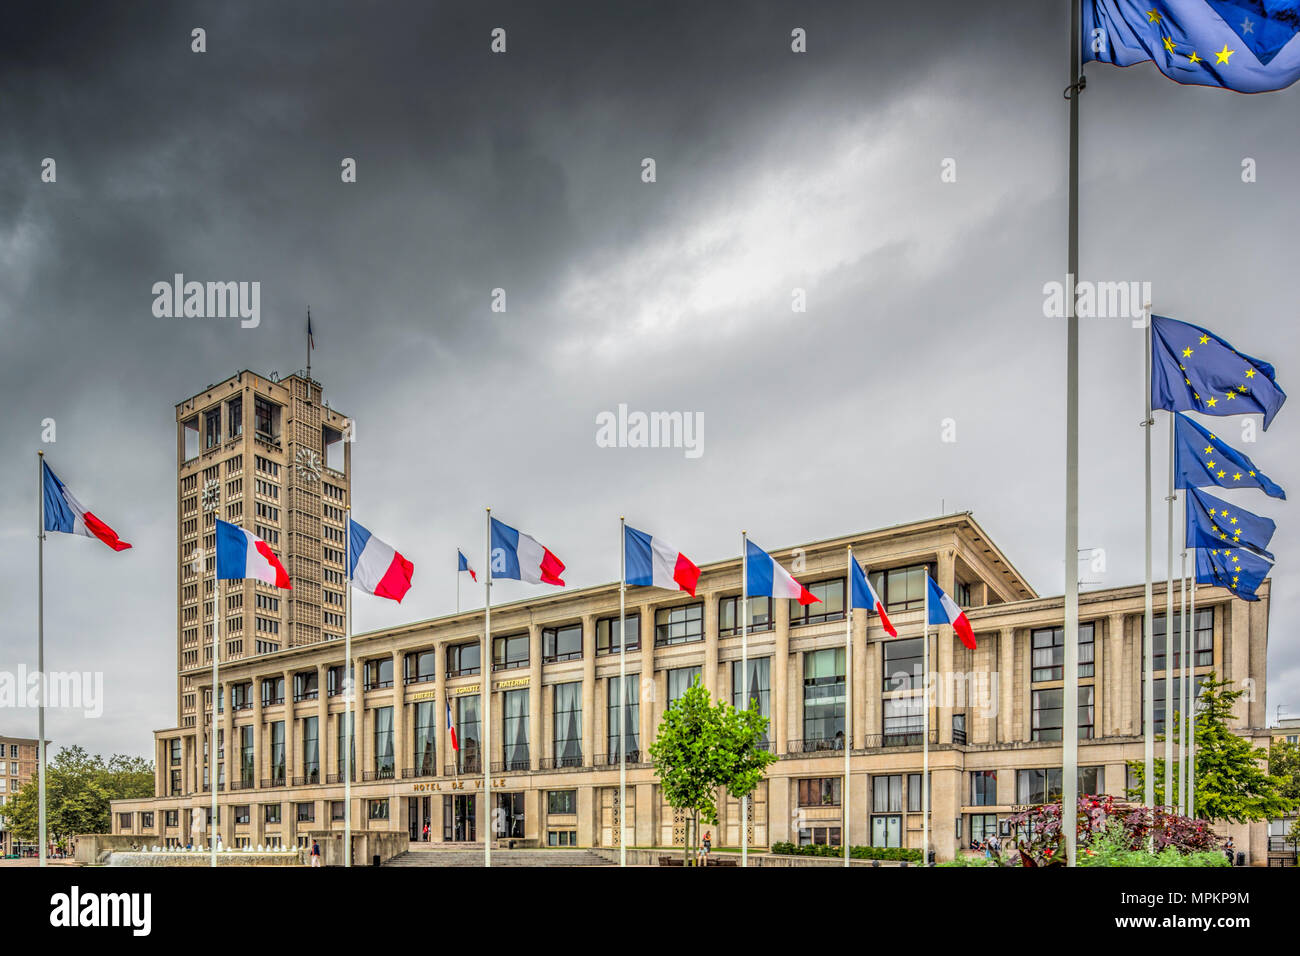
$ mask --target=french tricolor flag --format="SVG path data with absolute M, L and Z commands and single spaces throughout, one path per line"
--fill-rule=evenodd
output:
M 797 581 L 766 552 L 750 541 L 746 540 L 747 597 L 764 596 L 797 600 L 800 605 L 808 605 L 812 603 L 820 603 L 820 599 L 813 595 Z
M 350 576 L 353 585 L 366 593 L 400 602 L 410 588 L 413 574 L 413 564 L 391 546 L 379 539 L 363 526 L 349 518 Z
M 626 584 L 636 586 L 649 586 L 685 591 L 694 597 L 701 570 L 680 552 L 660 539 L 656 539 L 644 532 L 625 526 L 625 559 L 627 575 Z
M 967 649 L 976 649 L 976 644 L 972 627 L 966 615 L 956 604 L 937 584 L 934 579 L 927 576 L 927 602 L 928 610 L 927 623 L 933 625 L 950 624 Z
M 115 551 L 120 551 L 131 548 L 131 544 L 121 541 L 111 528 L 83 507 L 51 470 L 42 457 L 41 464 L 43 477 L 44 529 L 50 531 L 68 533 L 97 538 Z
M 251 578 L 282 589 L 291 589 L 290 576 L 268 544 L 251 533 L 231 523 L 216 519 L 216 579 L 231 580 Z
M 897 632 L 887 616 L 884 605 L 872 587 L 862 568 L 856 560 L 850 559 L 851 571 L 851 587 L 852 607 L 856 609 L 864 609 L 874 612 L 880 617 L 883 628 L 892 637 L 898 637 Z
M 455 727 L 452 718 L 452 713 L 449 700 L 445 701 L 446 709 L 446 716 L 447 728 L 450 734 L 451 743 L 453 751 L 459 751 L 458 739 Z
M 472 579 L 476 582 L 477 578 L 475 571 L 469 564 L 463 553 L 458 548 L 458 573 L 463 572 L 469 573 Z
M 492 578 L 513 579 L 535 584 L 544 583 L 563 587 L 565 582 L 559 577 L 566 566 L 551 552 L 530 536 L 504 524 L 495 518 L 491 518 L 491 553 L 489 557 Z

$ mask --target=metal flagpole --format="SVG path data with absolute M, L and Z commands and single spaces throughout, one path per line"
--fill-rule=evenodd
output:
M 38 632 L 37 667 L 40 684 L 38 702 L 38 801 L 39 865 L 43 867 L 47 865 L 46 749 L 45 729 L 45 691 L 46 685 L 44 663 L 43 618 L 43 548 L 45 539 L 44 490 L 44 473 L 43 450 L 38 450 Z
M 922 810 L 923 814 L 922 866 L 927 866 L 929 861 L 930 790 L 929 785 L 929 662 L 929 627 L 928 620 L 929 570 L 927 565 L 925 570 L 926 582 L 923 607 L 923 664 L 922 687 L 923 735 Z
M 1152 306 L 1146 303 L 1147 332 L 1145 348 L 1145 416 L 1142 426 L 1145 431 L 1145 572 L 1143 650 L 1144 682 L 1143 706 L 1144 750 L 1144 778 L 1143 803 L 1148 809 L 1154 807 L 1154 716 L 1153 639 L 1153 520 L 1152 471 L 1152 433 L 1154 422 L 1151 398 L 1152 382 Z
M 1173 538 L 1175 490 L 1174 483 L 1175 426 L 1174 413 L 1169 412 L 1169 487 L 1167 499 L 1167 564 L 1165 638 L 1165 729 L 1163 806 L 1171 808 L 1174 804 L 1173 783 L 1174 743 L 1174 686 L 1173 679 L 1176 672 L 1173 665 L 1174 642 L 1173 637 L 1173 559 L 1174 551 Z
M 350 503 L 345 513 L 347 534 L 345 553 L 347 580 L 345 603 L 345 663 L 344 667 L 345 699 L 344 717 L 346 726 L 344 754 L 345 826 L 344 867 L 352 867 L 352 840 L 351 836 L 352 820 L 351 787 L 353 772 L 352 761 L 354 742 L 354 726 L 353 699 L 355 695 L 355 677 L 352 658 L 352 616 L 351 611 L 352 593 L 351 525 Z
M 1199 696 L 1189 687 L 1191 698 L 1189 719 L 1190 723 L 1188 757 L 1188 785 L 1187 816 L 1195 818 L 1195 811 L 1196 750 L 1195 745 L 1196 724 L 1195 712 Z M 1191 620 L 1195 621 L 1196 559 L 1196 549 L 1192 548 L 1192 572 L 1189 589 L 1189 613 Z M 1189 682 L 1194 682 L 1194 666 L 1188 666 Z M 1190 634 L 1194 642 L 1194 628 Z
M 625 821 L 627 773 L 626 762 L 626 729 L 625 725 L 626 685 L 625 597 L 626 593 L 626 542 L 625 519 L 620 515 L 620 537 L 619 548 L 620 558 L 619 665 L 618 738 L 619 744 L 619 794 L 618 815 L 619 866 L 626 867 L 626 841 L 627 829 Z
M 216 558 L 214 553 L 214 610 L 212 656 L 212 725 L 209 743 L 209 779 L 211 790 L 211 831 L 209 836 L 212 868 L 217 866 L 217 854 L 216 850 L 219 821 L 218 794 L 219 781 L 218 746 L 218 704 L 224 705 L 219 682 L 220 615 L 218 611 L 221 600 L 221 579 L 217 576 L 216 565 Z M 206 553 L 203 558 L 206 562 Z
M 456 613 L 460 614 L 460 579 L 459 560 L 461 552 L 458 550 L 456 578 Z
M 488 823 L 484 841 L 484 867 L 491 867 L 491 845 L 495 820 L 491 804 L 490 756 L 491 752 L 491 666 L 490 591 L 492 578 L 491 509 L 487 507 L 485 529 L 485 554 L 487 558 L 485 576 L 485 625 L 480 667 L 481 681 L 480 704 L 481 734 L 482 740 L 479 751 L 484 781 L 484 796 L 483 819 Z
M 851 817 L 850 810 L 850 762 L 852 739 L 852 650 L 853 606 L 852 593 L 853 571 L 852 565 L 854 561 L 851 544 L 846 547 L 849 566 L 846 569 L 846 584 L 849 595 L 846 630 L 846 685 L 844 748 L 844 778 L 842 798 L 844 820 L 842 834 L 844 867 L 850 866 L 850 841 L 849 837 Z
M 1070 85 L 1065 92 L 1069 101 L 1069 139 L 1067 312 L 1065 541 L 1065 580 L 1063 626 L 1064 647 L 1063 738 L 1063 814 L 1067 806 L 1071 825 L 1065 827 L 1067 866 L 1075 866 L 1077 826 L 1078 670 L 1078 455 L 1079 436 L 1078 363 L 1078 319 L 1076 305 L 1076 282 L 1078 271 L 1078 177 L 1079 97 L 1083 89 L 1080 37 L 1081 1 L 1072 0 L 1071 11 Z
M 747 655 L 748 607 L 747 559 L 747 532 L 742 530 L 741 566 L 742 576 L 741 623 L 741 638 L 742 662 L 741 675 L 745 706 L 749 707 L 748 693 L 749 683 Z M 742 837 L 742 867 L 747 867 L 748 829 L 749 798 L 747 793 L 742 799 L 740 828 Z M 775 603 L 774 597 L 771 602 Z
M 1184 546 L 1181 557 L 1182 571 L 1180 579 L 1180 607 L 1181 665 L 1179 669 L 1180 677 L 1179 708 L 1180 713 L 1178 723 L 1179 734 L 1178 749 L 1179 779 L 1178 784 L 1178 812 L 1180 816 L 1185 815 L 1186 808 L 1187 778 L 1186 720 L 1187 712 L 1187 598 L 1187 553 Z

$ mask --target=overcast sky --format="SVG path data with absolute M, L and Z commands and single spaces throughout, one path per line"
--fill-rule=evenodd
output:
M 36 450 L 42 447 L 69 489 L 135 547 L 117 555 L 92 540 L 53 535 L 46 549 L 47 668 L 104 672 L 105 715 L 50 712 L 48 736 L 103 752 L 151 753 L 151 730 L 175 726 L 175 403 L 245 368 L 284 375 L 305 365 L 304 315 L 310 304 L 318 347 L 311 363 L 331 405 L 357 418 L 353 490 L 356 517 L 416 563 L 415 586 L 402 605 L 361 596 L 354 603 L 357 632 L 453 611 L 457 544 L 481 567 L 484 505 L 564 559 L 570 587 L 617 580 L 619 514 L 704 563 L 737 554 L 741 528 L 769 549 L 969 508 L 1041 595 L 1063 591 L 1064 326 L 1043 316 L 1043 286 L 1065 272 L 1068 2 L 877 4 L 586 4 L 274 3 L 73 5 L 11 2 L 0 38 L 0 620 L 0 671 L 36 666 Z M 1300 388 L 1300 337 L 1295 335 L 1298 89 L 1256 96 L 1174 85 L 1147 65 L 1123 70 L 1092 64 L 1081 108 L 1081 277 L 1151 282 L 1157 312 L 1205 325 L 1277 367 L 1282 387 Z M 1080 547 L 1106 549 L 1105 573 L 1081 565 L 1083 579 L 1110 587 L 1142 580 L 1142 334 L 1122 318 L 1082 322 Z M 1267 705 L 1300 712 L 1300 649 L 1284 623 L 1300 615 L 1300 561 L 1288 503 L 1245 492 L 1227 496 L 1278 521 Z M 261 282 L 261 323 L 153 316 L 153 283 L 185 278 Z M 597 448 L 596 415 L 619 407 L 704 413 L 704 450 Z M 1300 488 L 1300 409 L 1287 407 L 1247 453 L 1283 487 Z M 1157 575 L 1164 573 L 1165 415 L 1156 427 Z M 35 735 L 34 711 L 0 711 L 0 733 Z M 509 581 L 498 601 L 545 592 Z M 494 27 L 507 30 L 507 53 L 489 51 Z M 807 53 L 790 51 L 793 28 L 807 30 Z M 341 161 L 356 159 L 357 183 L 341 183 Z M 191 52 L 192 28 L 205 28 L 207 53 Z M 57 442 L 41 444 L 44 418 L 57 421 Z M 40 182 L 44 158 L 57 161 L 57 182 Z M 657 183 L 641 182 L 644 158 L 656 160 Z M 505 289 L 507 312 L 490 311 L 494 288 Z M 807 312 L 791 311 L 793 289 L 806 290 Z M 1244 158 L 1256 161 L 1257 182 L 1242 183 Z M 956 182 L 941 181 L 944 160 L 955 160 Z

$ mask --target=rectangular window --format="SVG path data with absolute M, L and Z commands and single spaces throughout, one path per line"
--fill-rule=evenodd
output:
M 1062 795 L 1062 772 L 1060 768 L 1037 768 L 1017 771 L 1016 803 L 1020 805 L 1035 805 L 1059 801 Z M 1079 795 L 1096 794 L 1104 790 L 1104 768 L 1097 766 L 1079 767 L 1077 780 Z
M 374 799 L 368 800 L 368 813 L 369 819 L 373 821 L 389 820 L 389 799 L 384 799 Z
M 639 762 L 641 758 L 639 747 L 639 675 L 629 674 L 623 684 L 617 676 L 607 679 L 607 724 L 608 734 L 607 761 L 612 764 L 619 761 L 621 751 L 619 737 L 619 703 L 622 698 L 624 705 L 622 713 L 623 731 L 629 762 Z
M 294 674 L 294 697 L 295 701 L 318 699 L 318 674 L 315 670 Z
M 992 806 L 998 804 L 997 793 L 997 776 L 996 771 L 971 771 L 971 797 L 970 806 Z
M 927 570 L 932 577 L 934 566 L 930 564 L 923 564 L 874 572 L 870 576 L 872 586 L 889 613 L 908 610 L 920 610 L 924 608 Z
M 317 716 L 303 717 L 302 737 L 303 736 L 302 752 L 304 779 L 306 783 L 320 783 L 319 727 Z
M 481 658 L 479 641 L 449 646 L 447 650 L 447 658 L 446 677 L 452 677 L 480 674 Z
M 456 753 L 460 773 L 481 771 L 480 756 L 480 724 L 479 695 L 464 695 L 456 698 L 456 731 L 460 750 Z
M 596 649 L 598 655 L 620 652 L 621 646 L 619 628 L 620 624 L 619 617 L 598 619 L 596 627 Z M 627 635 L 626 650 L 631 651 L 640 650 L 640 614 L 625 614 L 624 619 L 624 631 Z
M 517 635 L 493 637 L 493 670 L 519 669 L 528 667 L 530 650 L 529 645 L 530 639 L 527 633 Z
M 798 829 L 798 842 L 800 846 L 813 845 L 823 845 L 835 847 L 841 846 L 841 826 L 810 826 Z
M 1160 734 L 1165 732 L 1166 692 L 1164 677 L 1156 677 L 1153 681 L 1153 715 L 1154 733 Z M 1174 677 L 1173 682 L 1174 706 L 1176 715 L 1182 713 L 1182 677 Z M 1199 698 L 1202 687 L 1208 675 L 1196 675 L 1192 683 L 1192 693 L 1195 698 Z M 1198 713 L 1202 706 L 1198 703 L 1192 712 Z M 1143 696 L 1145 694 L 1145 682 L 1141 680 Z
M 273 439 L 278 438 L 278 417 L 279 407 L 273 403 L 261 397 L 255 397 L 254 404 L 255 432 L 261 437 Z
M 972 846 L 982 843 L 997 835 L 997 817 L 993 814 L 971 814 L 970 819 L 970 839 Z
M 790 600 L 790 626 L 795 626 L 841 620 L 845 619 L 844 578 L 838 578 L 807 585 L 808 591 L 820 599 L 820 603 L 801 605 L 795 600 Z
M 1193 632 L 1189 639 L 1194 652 L 1192 656 L 1193 667 L 1213 666 L 1213 636 L 1214 608 L 1197 609 L 1193 622 Z M 1165 670 L 1165 620 L 1164 613 L 1154 615 L 1153 626 L 1153 670 L 1159 672 Z M 1181 612 L 1176 611 L 1174 615 L 1174 669 L 1182 669 L 1181 656 L 1182 633 Z
M 719 598 L 719 637 L 737 636 L 741 634 L 740 619 L 742 600 L 739 595 Z M 749 616 L 748 629 L 750 633 L 769 631 L 774 627 L 771 598 L 766 596 L 749 597 L 748 604 Z
M 204 413 L 204 450 L 215 448 L 221 444 L 221 422 L 220 407 Z
M 345 751 L 349 752 L 352 777 L 355 781 L 357 769 L 356 756 L 356 735 L 355 731 L 356 719 L 355 713 L 352 717 L 353 732 L 349 735 L 348 728 L 349 723 L 346 713 L 339 713 L 336 718 L 336 725 L 338 733 L 336 752 L 337 771 L 339 775 L 338 782 L 342 782 L 345 769 Z
M 502 699 L 503 709 L 502 752 L 505 772 L 531 770 L 529 743 L 529 688 L 520 688 L 506 691 Z
M 836 807 L 841 806 L 842 786 L 842 777 L 825 777 L 823 778 L 807 778 L 798 780 L 798 807 Z
M 282 805 L 278 803 L 264 805 L 264 821 L 269 824 L 279 824 L 281 821 L 281 815 Z
M 703 640 L 703 603 L 697 603 L 667 608 L 656 609 L 655 617 L 655 646 L 666 646 L 699 641 Z
M 740 661 L 733 661 L 731 665 L 732 693 L 732 706 L 739 710 L 749 708 L 756 701 L 761 716 L 769 719 L 768 729 L 770 730 L 771 704 L 770 658 L 748 658 L 748 679 L 742 679 Z M 759 746 L 766 749 L 769 745 L 769 738 L 765 730 Z
M 803 750 L 842 749 L 844 740 L 845 694 L 845 652 L 843 647 L 804 652 L 803 709 Z
M 412 765 L 416 776 L 423 777 L 436 775 L 436 742 L 439 725 L 439 711 L 436 701 L 419 701 L 414 704 L 413 727 L 414 736 Z
M 581 697 L 582 685 L 580 681 L 554 685 L 554 743 L 555 765 L 560 768 L 582 766 L 581 737 L 582 710 Z
M 252 725 L 246 725 L 238 728 L 240 735 L 240 777 L 242 786 L 246 788 L 252 787 L 255 774 L 254 751 L 253 747 L 254 729 Z
M 699 665 L 667 670 L 667 696 L 666 707 L 672 707 L 701 676 L 702 669 Z
M 393 717 L 394 719 L 394 710 L 392 706 L 374 708 L 374 770 L 378 778 L 383 779 L 393 777 L 395 770 L 394 735 Z
M 923 680 L 923 655 L 924 647 L 922 638 L 885 641 L 883 644 L 884 666 L 883 691 L 887 692 L 921 688 Z
M 1063 735 L 1063 688 L 1033 690 L 1031 725 L 1033 740 L 1060 741 Z M 1079 730 L 1078 735 L 1080 739 L 1091 739 L 1093 735 L 1094 713 L 1092 685 L 1080 685 L 1078 689 L 1078 714 Z
M 907 792 L 908 812 L 918 813 L 923 812 L 924 796 L 921 773 L 908 773 L 907 778 Z M 932 790 L 930 795 L 932 807 L 934 796 Z
M 285 683 L 283 676 L 272 678 L 262 680 L 262 703 L 264 707 L 282 704 L 284 700 Z
M 551 663 L 568 660 L 579 659 L 583 656 L 583 637 L 581 623 L 555 628 L 547 628 L 543 630 L 543 663 Z
M 227 408 L 228 434 L 233 438 L 240 436 L 242 433 L 242 399 L 236 398 L 227 403 Z
M 1032 673 L 1031 678 L 1033 682 L 1056 681 L 1063 679 L 1064 642 L 1064 629 L 1058 628 L 1035 629 L 1031 632 L 1032 650 Z M 1094 639 L 1095 627 L 1093 623 L 1080 623 L 1078 627 L 1079 643 L 1078 652 L 1079 678 L 1091 678 L 1094 673 Z
M 902 812 L 902 777 L 899 773 L 889 775 L 872 775 L 872 809 L 874 813 Z
M 246 824 L 250 823 L 250 807 L 246 805 L 241 805 L 233 807 L 233 815 L 235 824 Z
M 270 743 L 269 768 L 273 782 L 284 783 L 286 770 L 285 727 L 285 721 L 275 721 L 270 723 L 269 732 Z
M 305 822 L 315 822 L 315 802 L 303 802 L 296 805 L 296 821 L 300 823 Z
M 884 746 L 918 746 L 923 743 L 924 729 L 923 699 L 918 696 L 885 698 L 882 703 L 883 717 L 883 738 L 882 742 Z
M 173 766 L 182 763 L 182 742 L 180 738 L 175 738 L 169 741 L 170 761 Z
M 553 790 L 547 792 L 547 804 L 548 814 L 576 814 L 576 790 Z
M 391 688 L 393 684 L 393 660 L 391 656 L 364 662 L 365 690 Z
M 404 658 L 404 683 L 409 684 L 415 684 L 434 681 L 435 677 L 436 651 L 432 650 L 407 653 Z

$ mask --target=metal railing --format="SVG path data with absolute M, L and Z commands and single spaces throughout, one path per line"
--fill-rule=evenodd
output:
M 284 787 L 286 784 L 286 779 L 283 775 L 278 777 L 266 778 L 261 779 L 261 788 L 269 788 Z
M 477 774 L 482 772 L 481 758 L 475 757 L 459 760 L 459 770 L 456 763 L 445 765 L 445 776 L 454 776 L 458 774 Z
M 583 759 L 581 753 L 564 756 L 543 758 L 540 762 L 539 769 L 543 770 L 547 770 L 579 767 L 583 766 Z
M 329 774 L 327 778 L 327 783 L 332 784 L 339 784 L 344 782 L 344 774 L 341 772 L 337 773 Z M 354 767 L 351 776 L 351 782 L 356 782 L 356 771 Z
M 321 781 L 321 776 L 318 769 L 303 776 L 297 776 L 293 777 L 293 786 L 303 786 L 311 784 L 319 784 Z
M 620 762 L 620 754 L 616 751 L 608 754 L 599 754 L 593 757 L 593 766 L 618 766 Z M 632 766 L 642 765 L 643 761 L 648 765 L 648 753 L 644 753 L 639 749 L 628 749 L 627 754 L 627 765 Z
M 527 756 L 523 756 L 495 762 L 493 762 L 491 769 L 493 773 L 514 772 L 526 772 L 531 771 L 531 759 Z
M 363 772 L 363 781 L 368 782 L 378 780 L 393 779 L 395 771 L 393 767 L 387 767 L 374 770 L 368 770 Z
M 831 738 L 819 737 L 811 737 L 799 738 L 788 741 L 787 752 L 791 754 L 801 754 L 842 751 L 844 747 L 844 738 L 840 736 Z
M 250 779 L 248 780 L 234 780 L 230 782 L 230 791 L 238 791 L 252 789 L 254 786 L 254 781 Z
M 432 765 L 403 768 L 401 775 L 403 779 L 406 779 L 437 776 L 438 774 L 436 766 Z

